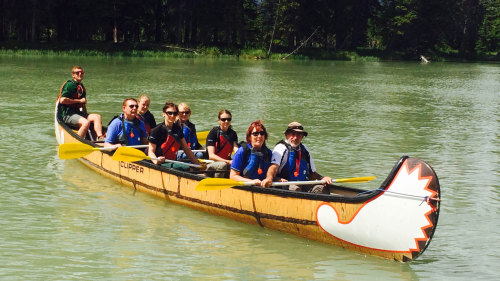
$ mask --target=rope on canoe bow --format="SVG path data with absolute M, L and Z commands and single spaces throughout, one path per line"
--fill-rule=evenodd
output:
M 363 194 L 368 193 L 375 191 L 379 191 L 389 193 L 395 194 L 404 197 L 413 198 L 415 199 L 422 200 L 422 202 L 428 202 L 431 200 L 437 201 L 441 201 L 442 200 L 438 198 L 434 198 L 427 196 L 421 196 L 408 194 L 391 191 L 382 189 L 372 189 L 374 190 L 369 190 L 362 192 L 359 193 L 355 196 L 359 196 Z

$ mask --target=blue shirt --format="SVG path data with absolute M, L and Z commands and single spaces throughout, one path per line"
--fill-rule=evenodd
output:
M 239 172 L 241 176 L 246 177 L 252 179 L 258 179 L 262 180 L 266 178 L 267 171 L 270 165 L 269 160 L 271 159 L 262 159 L 262 156 L 258 157 L 254 156 L 249 150 L 245 156 L 245 151 L 243 147 L 239 147 L 233 156 L 232 164 L 231 165 L 231 169 Z M 250 170 L 250 175 L 243 175 L 245 168 Z M 271 155 L 272 152 L 266 147 L 263 147 L 263 149 L 267 149 L 267 155 Z M 258 162 L 252 163 L 252 156 L 257 157 L 253 160 Z M 247 146 L 250 151 L 252 148 L 248 142 Z M 246 159 L 244 159 L 246 155 Z
M 108 143 L 115 144 L 120 143 L 125 144 L 125 139 L 123 136 L 123 123 L 125 123 L 125 131 L 127 135 L 128 146 L 141 144 L 141 139 L 147 139 L 146 128 L 142 120 L 136 119 L 136 124 L 139 124 L 139 128 L 133 125 L 132 126 L 133 122 L 128 120 L 122 121 L 123 115 L 122 113 L 119 118 L 115 118 L 108 127 L 105 142 Z

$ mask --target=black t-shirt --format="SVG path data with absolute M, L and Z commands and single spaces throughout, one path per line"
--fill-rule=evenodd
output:
M 149 130 L 151 130 L 156 127 L 156 122 L 154 117 L 148 109 L 143 115 L 139 115 L 138 113 L 138 117 L 145 123 L 147 129 Z M 149 125 L 149 129 L 148 128 Z
M 161 150 L 161 146 L 166 140 L 168 136 L 168 135 L 172 135 L 180 145 L 181 140 L 184 139 L 183 131 L 182 130 L 180 126 L 176 123 L 173 124 L 172 129 L 170 129 L 166 126 L 164 122 L 162 122 L 162 123 L 155 127 L 151 132 L 149 139 L 150 142 L 156 145 L 156 149 L 155 154 L 158 156 L 164 154 Z
M 231 146 L 232 147 L 234 146 L 234 142 L 238 143 L 238 138 L 236 133 L 231 127 L 225 132 L 222 131 L 219 126 L 215 126 L 217 127 L 213 127 L 207 136 L 206 142 L 206 146 L 216 146 L 216 144 L 220 141 L 219 137 L 220 135 L 224 136 Z

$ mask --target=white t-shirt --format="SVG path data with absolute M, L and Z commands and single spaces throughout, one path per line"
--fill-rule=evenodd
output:
M 288 158 L 288 153 L 289 155 L 287 148 L 284 144 L 280 143 L 275 146 L 273 151 L 272 153 L 271 164 L 275 164 L 279 165 L 278 174 L 282 171 L 283 167 L 286 165 Z M 309 150 L 304 144 L 302 144 L 305 149 L 308 153 L 309 157 L 310 169 L 313 173 L 316 171 L 314 163 Z M 290 143 L 286 140 L 285 141 L 286 143 Z M 299 148 L 300 150 L 300 145 Z

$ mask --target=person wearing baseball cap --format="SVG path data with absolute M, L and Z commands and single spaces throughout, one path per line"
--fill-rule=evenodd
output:
M 266 178 L 261 183 L 261 187 L 270 187 L 273 181 L 281 181 L 283 182 L 290 181 L 322 180 L 326 184 L 331 184 L 332 180 L 330 177 L 321 175 L 317 173 L 314 163 L 308 148 L 302 143 L 302 139 L 308 135 L 301 123 L 295 121 L 288 124 L 287 128 L 284 132 L 285 140 L 281 140 L 275 147 L 272 154 L 271 165 L 268 170 Z M 289 190 L 328 194 L 329 192 L 325 185 L 304 185 L 300 186 L 291 184 L 288 187 Z

